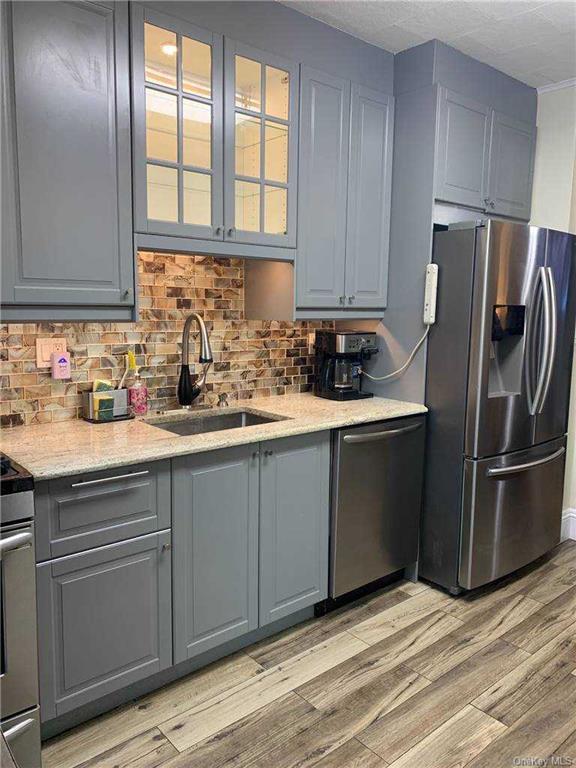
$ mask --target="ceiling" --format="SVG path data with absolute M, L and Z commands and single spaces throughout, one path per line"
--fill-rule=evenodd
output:
M 361 39 L 395 53 L 435 38 L 532 86 L 540 87 L 576 78 L 576 0 L 440 0 L 283 0 L 286 5 Z

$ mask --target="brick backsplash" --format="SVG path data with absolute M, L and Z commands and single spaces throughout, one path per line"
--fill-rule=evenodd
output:
M 199 311 L 208 325 L 215 363 L 209 374 L 207 387 L 196 403 L 216 403 L 221 392 L 227 393 L 228 400 L 302 392 L 309 388 L 313 378 L 313 359 L 308 352 L 308 333 L 318 327 L 333 327 L 331 322 L 252 321 L 244 319 L 244 268 L 242 259 L 151 253 L 140 253 L 138 260 L 139 282 L 139 322 L 132 323 L 33 323 L 0 325 L 0 424 L 10 426 L 76 419 L 80 416 L 81 392 L 91 389 L 94 378 L 118 381 L 123 373 L 126 352 L 132 348 L 148 387 L 150 409 L 176 407 L 175 390 L 178 380 L 183 323 L 190 310 Z M 65 336 L 71 357 L 71 381 L 52 380 L 49 370 L 36 367 L 36 337 Z M 191 346 L 191 363 L 198 351 L 195 341 Z

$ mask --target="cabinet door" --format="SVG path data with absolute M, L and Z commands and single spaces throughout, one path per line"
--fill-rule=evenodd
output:
M 38 636 L 41 708 L 44 721 L 53 718 L 155 673 L 171 665 L 171 578 L 170 531 L 164 531 L 115 544 L 37 565 Z
M 326 432 L 272 441 L 261 444 L 260 550 L 260 626 L 265 625 L 326 598 L 328 581 L 330 434 Z
M 3 172 L 3 215 L 11 232 L 3 236 L 3 246 L 10 246 L 2 258 L 2 300 L 8 304 L 47 305 L 134 305 L 134 298 L 128 38 L 127 4 L 76 2 L 28 2 L 5 5 L 3 50 L 9 57 L 3 100 Z
M 353 84 L 351 99 L 350 171 L 349 177 L 346 252 L 346 274 L 345 289 L 347 306 L 367 308 L 386 308 L 387 289 L 392 165 L 393 97 Z
M 176 664 L 256 628 L 258 624 L 257 592 L 258 588 L 258 453 L 253 445 L 173 459 L 174 598 L 174 651 Z
M 222 68 L 223 44 L 221 36 L 137 5 L 132 5 L 132 42 L 136 232 L 166 234 L 218 240 L 223 239 L 223 199 Z
M 296 247 L 296 213 L 298 98 L 298 67 L 291 62 L 271 54 L 256 50 L 226 38 L 225 49 L 225 238 L 236 242 Z
M 343 308 L 345 289 L 346 218 L 349 146 L 350 82 L 302 66 L 300 154 L 300 171 L 298 200 L 299 220 L 299 234 L 296 273 L 297 286 L 296 305 L 302 308 Z
M 490 107 L 443 88 L 439 87 L 439 119 L 435 190 L 436 199 L 460 205 L 484 209 L 487 194 L 486 185 L 488 170 L 490 123 Z
M 536 127 L 494 111 L 492 119 L 490 150 L 490 162 L 488 186 L 489 210 L 492 213 L 518 218 L 526 221 L 530 219 L 533 172 L 536 131 Z

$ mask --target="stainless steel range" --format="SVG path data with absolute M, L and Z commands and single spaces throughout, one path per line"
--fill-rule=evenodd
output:
M 18 768 L 41 768 L 40 744 L 40 718 L 39 714 L 35 580 L 33 479 L 28 472 L 0 453 L 0 696 L 1 728 Z

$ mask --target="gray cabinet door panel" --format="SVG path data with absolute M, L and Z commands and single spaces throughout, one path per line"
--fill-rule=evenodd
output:
M 13 121 L 17 169 L 17 248 L 4 268 L 4 302 L 29 304 L 130 305 L 134 303 L 128 32 L 127 4 L 33 2 L 12 4 L 13 78 L 14 82 Z
M 350 86 L 349 82 L 303 66 L 301 70 L 301 109 L 298 210 L 298 252 L 296 264 L 296 306 L 304 308 L 337 308 L 342 305 L 344 294 L 346 246 L 346 222 L 349 142 Z
M 233 242 L 294 248 L 296 244 L 297 227 L 296 223 L 298 158 L 298 114 L 299 72 L 298 65 L 274 54 L 252 48 L 226 37 L 225 43 L 224 88 L 225 117 L 224 150 L 224 194 L 225 240 Z M 270 67 L 288 73 L 288 119 L 283 119 L 270 114 L 266 107 L 243 109 L 237 103 L 235 80 L 235 65 L 236 55 L 266 66 L 261 67 L 262 80 L 260 96 L 266 98 L 266 76 Z M 236 162 L 237 143 L 236 136 L 236 119 L 243 115 L 245 119 L 251 117 L 259 122 L 259 135 L 255 142 L 259 142 L 259 176 L 243 175 Z M 288 133 L 287 182 L 269 181 L 266 174 L 268 145 L 275 142 L 267 140 L 266 126 L 287 129 Z M 258 231 L 243 229 L 236 211 L 237 203 L 236 186 L 243 178 L 245 182 L 259 185 Z M 273 189 L 286 189 L 286 214 L 287 228 L 282 232 L 266 232 L 268 197 L 274 194 Z
M 223 239 L 223 37 L 179 19 L 133 3 L 131 9 L 132 98 L 133 102 L 135 228 L 138 233 L 160 234 L 219 241 Z M 174 162 L 151 159 L 150 166 L 172 168 L 177 175 L 177 220 L 159 220 L 148 214 L 149 207 L 147 178 L 148 168 L 147 156 L 146 93 L 147 87 L 158 94 L 177 99 L 178 105 L 177 113 L 178 155 Z M 187 39 L 209 45 L 211 50 L 211 89 L 210 98 L 202 98 L 183 89 L 182 75 L 178 73 L 176 87 L 167 87 L 153 83 L 147 83 L 145 79 L 145 24 L 175 33 L 179 49 L 183 49 L 182 40 Z M 183 140 L 184 129 L 183 110 L 185 104 L 209 107 L 212 122 L 210 136 L 211 145 L 210 168 L 200 167 L 185 164 Z M 191 223 L 186 214 L 184 202 L 184 176 L 188 173 L 202 173 L 204 180 L 209 176 L 211 202 L 210 223 Z M 191 206 L 194 201 L 191 193 Z M 187 132 L 195 128 L 186 128 Z
M 37 565 L 39 655 L 41 710 L 44 720 L 60 715 L 168 667 L 171 663 L 171 586 L 170 531 L 157 533 Z
M 258 457 L 254 445 L 173 459 L 174 601 L 174 643 L 175 663 L 184 660 L 256 628 L 258 624 Z
M 271 441 L 262 444 L 260 520 L 260 626 L 265 625 L 324 599 L 327 595 L 328 579 L 330 434 L 326 432 Z
M 490 149 L 490 164 L 488 184 L 488 196 L 495 205 L 490 207 L 490 212 L 526 220 L 530 219 L 533 171 L 536 134 L 536 128 L 529 124 L 509 117 L 494 110 L 492 118 Z
M 35 496 L 36 518 L 36 556 L 39 561 L 74 553 L 131 538 L 170 527 L 171 513 L 170 462 L 167 460 L 144 465 L 135 465 L 47 481 L 38 484 Z
M 347 306 L 367 308 L 386 308 L 387 291 L 392 165 L 393 97 L 353 84 L 351 102 L 350 169 L 348 193 L 348 205 L 346 251 L 346 274 L 345 289 Z
M 439 120 L 436 164 L 435 195 L 436 199 L 471 207 L 484 208 L 487 194 L 486 185 L 488 166 L 491 109 L 487 106 L 440 86 L 439 91 Z

